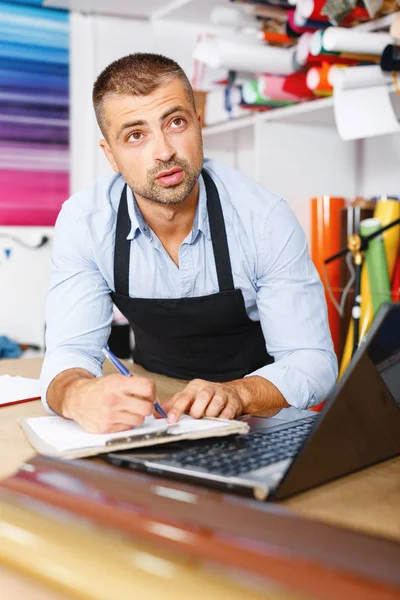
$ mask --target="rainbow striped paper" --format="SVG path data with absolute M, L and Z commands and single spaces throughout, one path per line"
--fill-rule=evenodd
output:
M 41 7 L 41 0 L 27 2 L 15 1 L 0 2 L 0 130 L 0 225 L 54 225 L 59 210 L 69 194 L 69 13 Z

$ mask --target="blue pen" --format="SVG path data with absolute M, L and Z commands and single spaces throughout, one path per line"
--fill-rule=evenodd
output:
M 132 377 L 133 375 L 117 357 L 111 351 L 108 346 L 102 348 L 103 353 L 110 361 L 122 375 Z M 162 417 L 167 418 L 167 415 L 158 402 L 154 403 L 155 408 Z

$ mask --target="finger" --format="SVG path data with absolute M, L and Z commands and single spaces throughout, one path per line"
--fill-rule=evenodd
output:
M 175 401 L 171 409 L 167 412 L 168 418 L 168 422 L 171 423 L 177 422 L 183 413 L 189 409 L 194 400 L 193 394 L 184 391 L 176 395 Z
M 123 377 L 123 378 L 119 385 L 120 385 L 119 390 L 127 395 L 141 396 L 140 397 L 151 400 L 153 403 L 156 399 L 156 387 L 155 382 L 151 380 L 146 378 L 136 376 L 134 377 Z
M 125 411 L 129 413 L 143 416 L 143 417 L 152 415 L 154 410 L 154 405 L 152 401 L 132 396 L 121 396 L 118 403 L 116 407 L 118 411 Z
M 115 423 L 121 425 L 126 425 L 132 428 L 142 425 L 144 422 L 145 417 L 141 415 L 137 414 L 133 414 L 129 412 L 125 411 L 118 411 L 115 416 Z
M 224 408 L 227 402 L 227 398 L 218 393 L 214 395 L 205 412 L 205 415 L 209 417 L 218 417 L 218 416 Z
M 238 414 L 238 409 L 237 404 L 234 400 L 230 399 L 224 408 L 219 415 L 220 418 L 230 419 L 234 419 Z
M 205 411 L 211 400 L 213 396 L 213 392 L 210 390 L 201 390 L 197 395 L 190 409 L 190 415 L 195 418 L 200 418 L 205 415 Z

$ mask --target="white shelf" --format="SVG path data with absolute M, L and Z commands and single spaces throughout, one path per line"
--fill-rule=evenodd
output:
M 275 109 L 261 113 L 252 114 L 251 116 L 234 119 L 207 127 L 203 128 L 203 137 L 209 137 L 218 134 L 224 133 L 247 127 L 253 126 L 259 123 L 276 121 L 281 122 L 297 124 L 302 124 L 318 126 L 334 126 L 333 107 L 333 98 L 329 97 L 301 103 L 292 106 Z
M 240 129 L 253 126 L 265 122 L 274 122 L 285 123 L 295 125 L 305 125 L 313 127 L 335 127 L 333 107 L 333 97 L 314 100 L 297 104 L 292 106 L 274 109 L 263 113 L 257 113 L 250 116 L 235 119 L 203 128 L 203 137 L 207 138 L 212 136 L 226 133 Z M 400 118 L 400 96 L 395 94 L 394 85 L 390 86 L 392 104 L 396 115 Z

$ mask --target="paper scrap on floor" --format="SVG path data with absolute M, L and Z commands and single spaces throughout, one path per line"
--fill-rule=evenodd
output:
M 40 398 L 40 384 L 39 379 L 28 378 L 17 376 L 11 376 L 7 374 L 0 376 L 0 406 L 19 402 L 27 400 L 37 399 Z

